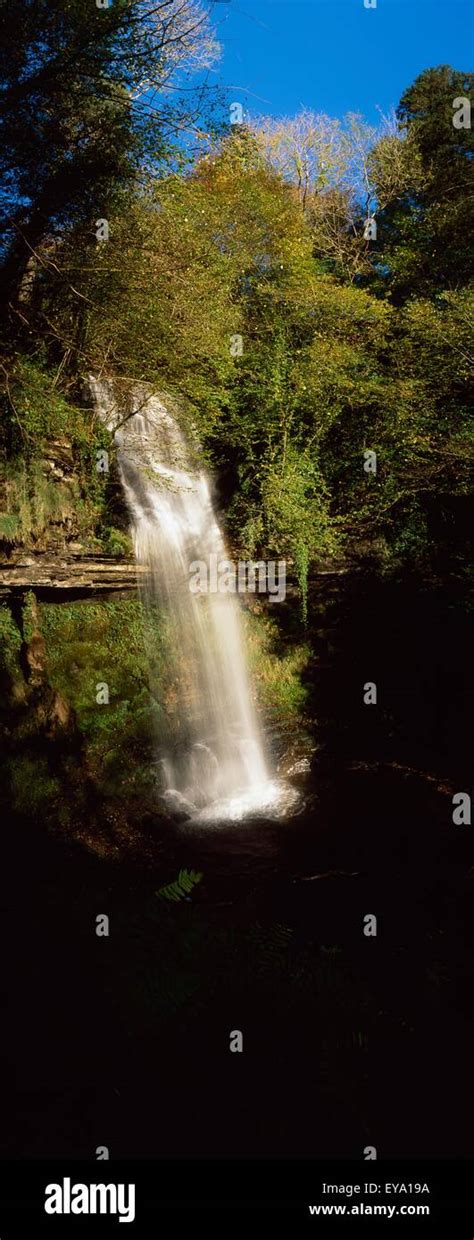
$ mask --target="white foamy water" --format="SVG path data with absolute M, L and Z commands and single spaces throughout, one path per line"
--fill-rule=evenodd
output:
M 135 384 L 127 401 L 120 397 L 113 381 L 90 378 L 90 386 L 100 415 L 114 435 L 121 478 L 128 507 L 137 563 L 147 570 L 139 579 L 143 603 L 166 614 L 173 636 L 173 710 L 177 724 L 172 737 L 160 736 L 161 792 L 168 806 L 181 816 L 204 821 L 236 820 L 250 815 L 278 817 L 287 812 L 299 797 L 292 789 L 271 778 L 264 750 L 263 738 L 253 702 L 244 650 L 239 601 L 231 593 L 193 593 L 189 587 L 191 563 L 197 559 L 209 563 L 210 554 L 226 559 L 224 541 L 214 513 L 208 479 L 201 467 L 195 467 L 194 454 L 174 417 L 158 397 L 149 395 L 143 385 Z

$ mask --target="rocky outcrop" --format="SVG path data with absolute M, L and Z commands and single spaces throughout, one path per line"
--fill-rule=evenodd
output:
M 31 590 L 40 598 L 60 600 L 70 595 L 75 597 L 99 594 L 135 591 L 137 587 L 137 579 L 142 571 L 133 559 L 119 559 L 82 554 L 80 550 L 72 551 L 70 546 L 68 556 L 57 557 L 46 554 L 22 554 L 0 563 L 0 599 Z

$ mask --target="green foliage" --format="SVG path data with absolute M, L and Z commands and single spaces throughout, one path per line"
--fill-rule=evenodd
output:
M 457 129 L 452 121 L 455 115 L 454 100 L 472 97 L 473 75 L 443 65 L 423 71 L 404 94 L 397 111 L 400 130 L 398 145 L 404 147 L 404 168 L 398 182 L 384 201 L 387 184 L 390 180 L 391 149 L 376 149 L 373 156 L 376 185 L 382 208 L 379 214 L 380 232 L 376 255 L 382 273 L 382 283 L 388 286 L 395 300 L 400 303 L 413 296 L 431 296 L 442 290 L 459 289 L 472 279 L 472 258 L 470 242 L 474 220 L 474 174 L 472 161 L 474 146 L 472 126 Z
M 148 671 L 143 632 L 143 611 L 139 602 L 131 598 L 126 600 L 64 604 L 41 604 L 39 608 L 39 625 L 46 644 L 48 678 L 76 712 L 78 726 L 85 740 L 88 763 L 98 782 L 111 797 L 127 795 L 132 801 L 153 796 L 153 771 L 151 765 L 155 732 L 160 720 L 160 706 L 148 693 Z M 110 702 L 98 704 L 96 698 L 98 684 L 108 684 Z M 159 660 L 160 648 L 159 621 L 154 628 L 155 659 Z
M 5 513 L 0 515 L 0 538 L 7 543 L 14 543 L 17 539 L 20 529 L 20 524 L 19 517 L 15 514 L 9 514 Z
M 104 10 L 86 0 L 41 0 L 10 0 L 2 5 L 0 67 L 2 107 L 0 171 L 3 179 L 2 214 L 9 229 L 3 275 L 7 289 L 22 297 L 22 274 L 36 247 L 46 243 L 46 269 L 55 251 L 54 233 L 81 222 L 90 234 L 99 210 L 107 217 L 137 175 L 138 168 L 170 155 L 170 134 L 196 120 L 196 101 L 189 87 L 174 99 L 171 93 L 180 69 L 202 68 L 210 63 L 218 50 L 206 15 L 195 0 L 169 5 L 168 0 L 158 0 L 151 11 L 147 0 L 117 0 Z M 148 89 L 162 96 L 160 108 L 144 109 L 141 100 L 144 79 Z M 201 84 L 201 107 L 207 93 Z
M 22 642 L 21 635 L 11 613 L 9 606 L 5 603 L 0 603 L 0 665 L 12 675 L 17 674 L 19 669 L 18 660 Z
M 253 966 L 258 976 L 272 980 L 276 977 L 289 979 L 292 974 L 292 967 L 294 963 L 290 950 L 292 945 L 293 928 L 280 923 L 269 926 L 263 926 L 258 922 L 249 932 L 248 937 L 253 959 Z
M 160 888 L 156 894 L 162 899 L 176 903 L 188 899 L 195 886 L 202 880 L 203 873 L 191 870 L 183 869 L 179 872 L 178 878 L 175 881 Z
M 74 415 L 70 405 L 59 392 L 54 390 L 51 374 L 28 359 L 19 357 L 15 363 L 8 390 L 7 413 L 9 429 L 14 447 L 28 450 L 29 445 L 37 445 L 38 440 L 43 444 L 57 437 L 63 436 L 71 431 L 71 420 Z M 76 417 L 81 416 L 74 410 Z
M 429 549 L 429 542 L 426 517 L 419 504 L 414 501 L 409 505 L 405 506 L 403 524 L 396 531 L 392 545 L 392 555 L 395 561 L 399 560 L 403 563 L 409 562 L 413 565 L 423 562 Z
M 101 535 L 101 541 L 105 553 L 120 558 L 131 553 L 132 547 L 130 536 L 120 530 L 113 527 L 105 527 Z
M 308 692 L 303 680 L 304 673 L 309 663 L 311 652 L 308 643 L 286 644 L 282 641 L 276 620 L 256 604 L 244 613 L 247 656 L 261 706 L 272 716 L 288 724 L 300 717 L 303 712 Z
M 23 599 L 22 610 L 22 629 L 24 641 L 29 643 L 38 627 L 38 609 L 36 597 L 33 591 L 29 590 L 25 595 Z
M 303 618 L 307 618 L 307 581 L 310 562 L 320 562 L 337 550 L 337 538 L 334 526 L 329 520 L 327 490 L 316 461 L 312 459 L 309 450 L 299 451 L 291 444 L 286 443 L 283 459 L 270 465 L 263 471 L 262 492 L 263 511 L 267 532 L 267 544 L 278 556 L 287 555 L 293 558 L 301 593 Z
M 77 484 L 64 484 L 60 486 L 48 481 L 38 463 L 17 458 L 4 469 L 3 483 L 4 503 L 11 511 L 4 513 L 0 519 L 0 532 L 5 541 L 14 544 L 23 543 L 32 537 L 38 542 L 49 526 L 56 524 L 73 523 L 75 516 L 75 501 L 78 495 Z
M 6 543 L 17 544 L 34 541 L 39 550 L 44 549 L 48 536 L 59 526 L 68 537 L 103 538 L 107 499 L 104 478 L 96 471 L 96 452 L 106 446 L 113 458 L 109 434 L 92 410 L 73 403 L 56 389 L 54 377 L 45 366 L 20 357 L 11 368 L 4 382 L 4 417 L 0 433 L 0 534 Z M 123 532 L 110 528 L 104 532 L 109 554 L 122 554 L 130 548 Z
M 92 370 L 145 380 L 173 400 L 186 432 L 200 440 L 206 461 L 222 473 L 221 499 L 233 552 L 253 558 L 286 559 L 299 584 L 299 610 L 306 619 L 308 581 L 315 568 L 347 558 L 376 557 L 384 571 L 433 556 L 429 514 L 470 491 L 472 463 L 468 419 L 472 395 L 472 295 L 469 291 L 465 191 L 472 175 L 472 133 L 452 126 L 452 98 L 465 94 L 471 79 L 443 65 L 420 75 L 401 100 L 397 129 L 383 134 L 369 151 L 369 129 L 355 116 L 345 132 L 339 123 L 308 115 L 253 133 L 240 126 L 183 173 L 177 166 L 154 178 L 110 215 L 110 241 L 99 246 L 79 223 L 63 231 L 60 258 L 44 270 L 35 293 L 46 344 L 32 360 L 17 354 L 5 386 L 4 490 L 10 500 L 0 518 L 5 539 L 45 538 L 49 525 L 76 520 L 74 530 L 115 556 L 129 553 L 130 545 L 112 508 L 111 492 L 94 468 L 95 448 L 111 441 L 91 412 L 73 404 L 68 366 L 76 376 Z M 361 204 L 348 172 L 357 147 L 380 229 L 377 242 L 361 251 Z M 52 488 L 41 463 L 48 442 L 67 438 L 73 454 L 72 473 Z M 302 195 L 299 137 L 315 152 L 332 151 L 327 184 L 313 159 L 314 184 Z M 164 660 L 160 652 L 154 685 L 159 702 L 173 696 L 171 671 L 163 689 Z M 369 448 L 378 454 L 376 478 L 363 472 L 363 453 Z M 231 338 L 241 335 L 243 352 L 232 352 Z M 53 373 L 49 357 L 62 357 Z M 329 229 L 335 243 L 324 251 Z M 68 274 L 74 265 L 74 293 Z M 348 253 L 354 235 L 355 258 Z
M 36 756 L 19 755 L 8 760 L 6 767 L 6 772 L 9 777 L 13 808 L 18 812 L 27 815 L 34 815 L 45 812 L 61 794 L 61 787 L 60 780 L 49 772 L 46 758 Z

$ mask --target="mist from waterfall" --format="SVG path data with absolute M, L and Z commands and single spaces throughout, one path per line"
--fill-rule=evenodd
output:
M 89 379 L 98 412 L 114 435 L 121 479 L 129 512 L 136 559 L 141 569 L 138 586 L 145 608 L 159 611 L 170 637 L 167 659 L 170 698 L 175 727 L 159 737 L 161 793 L 169 805 L 185 817 L 202 820 L 239 819 L 251 813 L 278 816 L 286 811 L 294 797 L 293 791 L 270 777 L 262 734 L 253 702 L 245 657 L 240 606 L 232 592 L 193 593 L 190 587 L 190 565 L 195 561 L 209 562 L 212 555 L 223 561 L 227 552 L 213 508 L 208 477 L 200 464 L 196 448 L 183 433 L 176 419 L 157 395 L 149 395 L 144 385 L 134 384 L 126 399 L 113 381 Z

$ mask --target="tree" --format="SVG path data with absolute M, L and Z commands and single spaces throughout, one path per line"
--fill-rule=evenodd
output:
M 399 134 L 389 145 L 377 144 L 370 159 L 379 205 L 378 283 L 389 289 L 396 301 L 402 302 L 412 295 L 429 296 L 446 289 L 455 289 L 464 286 L 472 275 L 471 237 L 474 220 L 474 177 L 473 162 L 474 140 L 472 126 L 458 128 L 454 122 L 463 98 L 469 107 L 474 77 L 444 65 L 424 71 L 404 94 L 397 110 Z
M 1 143 L 0 170 L 2 184 L 1 211 L 6 238 L 2 279 L 7 297 L 18 289 L 26 264 L 44 237 L 85 220 L 92 231 L 96 218 L 106 216 L 123 187 L 166 153 L 172 132 L 185 131 L 196 124 L 196 99 L 171 99 L 170 92 L 181 71 L 207 64 L 217 54 L 206 10 L 198 0 L 117 0 L 108 8 L 99 8 L 89 0 L 1 0 L 0 108 L 0 135 Z
M 447 514 L 468 494 L 469 333 L 472 313 L 468 291 L 443 289 L 425 266 L 428 196 L 436 188 L 438 206 L 446 159 L 457 163 L 457 151 L 439 156 L 438 189 L 426 174 L 428 156 L 419 145 L 415 124 L 405 132 L 388 126 L 373 149 L 359 119 L 354 117 L 341 144 L 345 160 L 334 160 L 326 186 L 299 183 L 287 138 L 270 156 L 259 133 L 240 125 L 190 167 L 168 171 L 129 195 L 126 208 L 111 212 L 108 244 L 92 239 L 87 219 L 61 232 L 54 257 L 35 281 L 27 311 L 42 338 L 41 405 L 48 409 L 48 368 L 56 395 L 71 387 L 77 401 L 77 379 L 93 371 L 129 383 L 140 379 L 175 398 L 172 407 L 199 439 L 216 470 L 232 546 L 249 556 L 286 556 L 295 565 L 303 595 L 309 568 L 343 551 L 381 555 L 386 562 L 428 551 L 428 521 L 434 505 Z M 361 219 L 375 208 L 383 239 L 374 243 L 374 260 L 358 250 Z M 17 383 L 9 386 L 10 416 L 35 426 L 18 390 L 30 373 L 16 364 Z M 377 453 L 377 476 L 364 472 L 366 450 Z M 39 404 L 32 387 L 26 405 Z M 436 165 L 438 147 L 430 156 L 430 169 Z
M 375 212 L 377 204 L 371 157 L 375 142 L 388 141 L 394 131 L 394 117 L 382 117 L 379 127 L 370 126 L 359 114 L 350 113 L 341 120 L 305 109 L 294 118 L 258 118 L 251 127 L 265 162 L 293 187 L 312 231 L 315 255 L 323 265 L 323 269 L 334 272 L 343 279 L 353 281 L 371 272 L 369 239 L 364 234 L 365 223 Z

